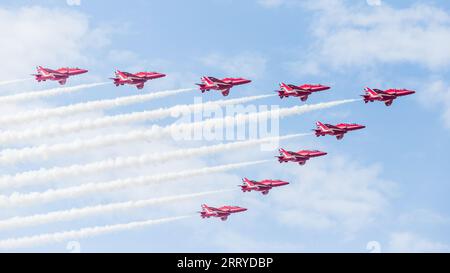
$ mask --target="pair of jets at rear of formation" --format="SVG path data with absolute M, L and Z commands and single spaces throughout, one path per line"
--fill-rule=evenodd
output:
M 351 124 L 341 123 L 336 125 L 326 124 L 320 122 L 316 122 L 317 128 L 314 130 L 317 137 L 321 136 L 330 135 L 336 136 L 337 139 L 342 139 L 346 132 L 365 128 L 365 126 L 357 124 Z M 291 151 L 287 151 L 281 148 L 279 150 L 280 155 L 276 156 L 280 163 L 287 162 L 294 162 L 303 165 L 311 158 L 316 157 L 323 156 L 328 153 L 316 150 L 303 150 L 295 152 Z M 243 178 L 243 184 L 239 185 L 244 193 L 245 192 L 257 191 L 262 193 L 263 195 L 267 195 L 272 188 L 288 185 L 290 183 L 282 180 L 273 180 L 267 179 L 260 181 L 249 180 L 248 178 Z M 237 206 L 233 206 L 211 207 L 203 203 L 202 207 L 202 211 L 199 212 L 201 217 L 204 218 L 217 217 L 224 221 L 226 220 L 230 214 L 246 211 L 248 209 Z
M 201 77 L 201 83 L 197 84 L 202 93 L 212 90 L 220 91 L 224 97 L 228 95 L 232 87 L 239 85 L 250 83 L 251 80 L 240 78 L 226 78 L 220 79 L 208 76 Z M 125 84 L 134 85 L 139 89 L 142 89 L 147 81 L 167 76 L 158 72 L 142 72 L 132 73 L 115 70 L 115 78 L 110 78 L 116 86 L 125 85 Z M 280 83 L 280 89 L 276 91 L 281 99 L 285 97 L 298 97 L 302 101 L 306 101 L 312 93 L 330 89 L 329 86 L 318 84 L 305 84 L 298 86 L 290 84 Z M 77 68 L 60 68 L 55 70 L 38 66 L 37 69 L 37 74 L 32 74 L 38 82 L 49 80 L 57 81 L 63 86 L 69 77 L 81 74 L 87 73 L 89 70 Z M 365 103 L 376 101 L 380 101 L 384 102 L 386 106 L 390 106 L 397 97 L 413 94 L 415 91 L 404 89 L 386 89 L 388 90 L 372 89 L 365 87 L 365 95 L 361 95 Z
M 260 192 L 264 195 L 267 195 L 272 188 L 275 187 L 284 186 L 290 183 L 285 181 L 279 180 L 271 180 L 267 179 L 260 181 L 250 180 L 247 178 L 242 178 L 243 184 L 239 186 L 243 192 L 247 192 L 256 191 Z M 199 212 L 201 217 L 204 218 L 216 217 L 221 219 L 223 221 L 227 220 L 229 215 L 235 213 L 243 212 L 247 210 L 247 208 L 236 206 L 229 206 L 229 205 L 218 207 L 212 207 L 205 204 L 201 204 L 202 211 Z

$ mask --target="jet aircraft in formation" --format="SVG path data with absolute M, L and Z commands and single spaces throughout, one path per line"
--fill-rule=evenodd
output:
M 390 106 L 397 97 L 409 95 L 416 93 L 414 91 L 406 89 L 386 89 L 388 90 L 373 89 L 366 87 L 365 90 L 365 94 L 360 96 L 362 96 L 365 103 L 376 101 L 380 101 L 384 102 L 386 106 Z
M 116 86 L 128 84 L 131 85 L 135 85 L 138 89 L 142 89 L 147 81 L 159 78 L 165 77 L 167 75 L 157 72 L 142 72 L 132 73 L 116 70 L 115 73 L 115 77 L 111 78 Z
M 315 92 L 317 92 L 327 90 L 331 88 L 329 87 L 324 85 L 318 84 L 305 84 L 298 86 L 291 84 L 280 83 L 280 90 L 276 90 L 276 91 L 281 99 L 285 97 L 296 97 L 300 98 L 301 101 L 306 101 L 308 98 L 308 96 Z
M 202 210 L 199 212 L 201 217 L 204 218 L 217 217 L 221 219 L 223 221 L 227 220 L 227 219 L 230 214 L 242 212 L 247 210 L 248 209 L 237 206 L 231 206 L 227 205 L 227 206 L 216 207 L 212 207 L 205 204 L 201 205 Z
M 310 158 L 322 156 L 327 155 L 327 154 L 328 153 L 317 150 L 302 150 L 295 152 L 291 151 L 287 151 L 280 147 L 279 152 L 280 156 L 275 156 L 277 157 L 279 162 L 281 163 L 288 162 L 292 162 L 297 163 L 301 165 L 304 165 Z
M 59 68 L 55 70 L 49 68 L 45 68 L 41 66 L 37 66 L 37 74 L 32 74 L 38 82 L 50 80 L 53 81 L 58 81 L 59 84 L 64 85 L 69 77 L 81 74 L 87 73 L 89 71 L 85 69 L 75 68 L 68 68 L 70 67 Z
M 252 81 L 244 78 L 224 78 L 220 79 L 209 76 L 203 76 L 200 83 L 196 83 L 202 93 L 212 90 L 216 90 L 222 93 L 223 96 L 228 96 L 231 90 L 234 86 L 246 84 Z M 280 83 L 279 90 L 276 90 L 280 98 L 289 97 L 298 97 L 302 101 L 306 101 L 311 94 L 330 89 L 329 86 L 318 84 L 307 84 L 297 85 Z M 167 76 L 158 72 L 142 72 L 132 73 L 116 70 L 114 78 L 111 78 L 116 86 L 126 85 L 135 85 L 138 89 L 142 89 L 147 81 Z M 58 82 L 63 86 L 69 77 L 85 73 L 89 70 L 77 68 L 59 68 L 55 70 L 38 66 L 37 69 L 37 74 L 32 74 L 38 82 L 49 80 Z M 386 106 L 390 106 L 395 99 L 399 97 L 414 94 L 415 91 L 404 89 L 390 89 L 384 90 L 367 88 L 366 86 L 364 95 L 361 95 L 365 103 L 376 101 L 384 102 Z M 339 123 L 334 125 L 317 121 L 314 131 L 317 137 L 328 135 L 334 136 L 339 140 L 343 138 L 345 134 L 351 131 L 363 129 L 366 126 L 353 123 Z M 244 177 L 240 186 L 242 192 L 247 192 L 256 191 L 266 195 L 275 187 L 287 186 L 289 182 L 278 180 L 265 179 L 260 181 L 251 180 Z M 327 153 L 317 150 L 313 150 L 287 151 L 280 147 L 278 159 L 279 163 L 290 162 L 297 163 L 303 165 L 311 158 L 327 155 Z M 246 211 L 248 209 L 237 206 L 228 206 L 214 207 L 203 204 L 199 213 L 202 218 L 217 217 L 224 221 L 232 214 Z
M 279 180 L 273 180 L 267 179 L 260 181 L 249 180 L 248 178 L 243 178 L 243 184 L 238 186 L 240 186 L 242 191 L 245 192 L 258 191 L 262 193 L 263 195 L 267 195 L 272 188 L 275 187 L 284 186 L 289 184 L 290 183 L 285 181 Z
M 201 83 L 197 83 L 202 93 L 212 90 L 216 90 L 221 92 L 223 96 L 228 96 L 231 88 L 238 85 L 246 84 L 251 82 L 252 81 L 247 79 L 241 78 L 226 78 L 220 79 L 213 77 L 207 76 L 201 77 Z
M 328 124 L 324 124 L 319 121 L 317 122 L 316 123 L 316 129 L 312 129 L 314 130 L 317 137 L 321 136 L 330 135 L 335 136 L 338 140 L 342 139 L 347 132 L 362 129 L 366 126 L 357 124 L 341 123 L 334 125 Z

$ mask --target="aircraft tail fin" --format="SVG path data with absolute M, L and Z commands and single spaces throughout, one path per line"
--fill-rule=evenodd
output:
M 247 178 L 244 178 L 242 179 L 245 185 L 246 184 L 248 186 L 253 186 L 254 185 L 252 181 Z
M 209 213 L 211 212 L 211 210 L 206 204 L 202 204 L 201 206 L 202 210 L 202 212 Z
M 280 84 L 280 89 L 283 91 L 292 91 L 293 89 L 288 85 L 282 82 Z
M 208 86 L 213 85 L 213 81 L 208 77 L 205 76 L 201 77 L 202 84 L 203 83 Z
M 319 121 L 318 122 L 317 120 L 316 125 L 318 129 L 326 130 L 330 129 L 328 127 Z
M 364 89 L 367 95 L 374 96 L 378 94 L 375 92 L 375 91 L 368 87 L 365 87 Z
M 288 155 L 287 151 L 282 148 L 279 148 L 279 153 L 282 155 Z

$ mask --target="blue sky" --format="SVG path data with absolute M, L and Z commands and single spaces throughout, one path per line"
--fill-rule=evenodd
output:
M 112 75 L 115 68 L 132 71 L 153 70 L 167 73 L 169 77 L 146 84 L 145 92 L 191 87 L 202 75 L 241 76 L 254 80 L 251 84 L 233 89 L 230 98 L 271 93 L 280 81 L 295 83 L 322 83 L 332 86 L 331 90 L 310 96 L 308 103 L 357 98 L 365 86 L 380 88 L 398 87 L 416 90 L 416 95 L 397 99 L 391 107 L 357 102 L 280 120 L 280 134 L 308 132 L 317 120 L 333 123 L 349 121 L 365 124 L 368 128 L 347 135 L 341 142 L 329 137 L 317 138 L 310 136 L 281 142 L 287 149 L 317 148 L 329 152 L 326 157 L 312 160 L 302 167 L 273 162 L 224 173 L 193 178 L 114 193 L 105 193 L 31 207 L 11 208 L 1 213 L 2 218 L 59 210 L 96 204 L 235 187 L 244 176 L 257 179 L 278 178 L 293 182 L 289 186 L 273 190 L 268 196 L 252 193 L 231 192 L 135 210 L 2 232 L 1 239 L 96 226 L 189 214 L 197 211 L 203 202 L 213 205 L 234 204 L 250 208 L 247 212 L 231 216 L 228 222 L 202 220 L 198 217 L 134 230 L 79 239 L 82 252 L 133 252 L 221 252 L 225 251 L 290 252 L 367 252 L 366 246 L 369 241 L 378 241 L 382 251 L 401 251 L 424 252 L 449 250 L 450 207 L 447 198 L 450 186 L 447 174 L 450 125 L 450 92 L 449 81 L 450 53 L 446 45 L 450 44 L 450 5 L 441 1 L 303 1 L 289 0 L 133 1 L 125 5 L 119 1 L 81 1 L 79 6 L 55 1 L 3 1 L 0 7 L 0 26 L 10 31 L 1 56 L 5 64 L 0 70 L 3 80 L 24 78 L 39 64 L 53 67 L 69 65 L 89 68 L 90 74 L 71 79 L 69 85 L 103 81 Z M 179 160 L 162 166 L 139 167 L 51 182 L 40 188 L 22 189 L 18 191 L 41 190 L 92 181 L 103 181 L 158 172 L 165 172 L 244 161 L 271 158 L 277 151 L 247 150 Z M 193 146 L 215 144 L 210 142 L 176 142 L 169 140 L 143 141 L 44 161 L 24 163 L 2 168 L 2 175 L 34 169 L 88 162 L 119 156 L 161 152 Z M 51 107 L 92 100 L 137 94 L 136 88 L 107 85 L 44 100 L 5 107 L 4 115 L 39 107 Z M 49 124 L 191 103 L 200 94 L 194 91 L 145 103 L 27 125 L 40 127 Z M 101 134 L 147 127 L 153 123 L 148 122 L 41 140 L 45 143 L 67 142 L 77 138 L 88 139 Z M 25 83 L 1 86 L 3 94 L 56 87 L 55 83 Z M 298 100 L 273 97 L 256 103 L 286 107 L 302 104 Z M 66 252 L 66 241 L 24 249 L 30 251 Z M 221 95 L 211 92 L 203 96 L 204 101 L 222 99 Z M 174 119 L 166 119 L 157 124 L 170 124 Z M 18 146 L 36 145 L 32 142 L 14 144 Z

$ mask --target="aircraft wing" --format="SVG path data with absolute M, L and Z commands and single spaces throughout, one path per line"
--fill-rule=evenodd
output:
M 121 73 L 125 76 L 127 80 L 139 81 L 144 80 L 145 80 L 145 78 L 137 76 L 137 75 L 127 72 L 119 72 Z
M 347 131 L 345 129 L 330 125 L 328 125 L 326 126 L 334 132 L 340 133 L 345 132 Z
M 303 89 L 299 89 L 297 88 L 293 90 L 296 94 L 300 96 L 309 95 L 312 93 L 311 91 Z
M 270 189 L 273 187 L 271 185 L 263 184 L 257 184 L 258 189 L 259 188 L 266 189 Z
M 219 79 L 214 78 L 213 83 L 214 81 L 214 83 L 217 87 L 222 88 L 232 87 L 233 85 L 233 83 L 228 81 L 224 81 Z
M 230 212 L 226 211 L 218 210 L 213 211 L 219 216 L 226 216 L 230 215 Z
M 64 79 L 68 78 L 68 75 L 59 73 L 57 74 L 53 74 L 53 77 L 57 79 Z
M 232 86 L 232 84 L 224 82 L 220 81 L 222 82 L 214 82 L 214 84 L 218 87 L 222 89 L 224 89 L 228 88 Z
M 294 156 L 296 160 L 301 160 L 301 161 L 310 159 L 306 156 L 303 156 L 299 154 L 295 154 Z
M 134 82 L 142 82 L 142 83 L 147 81 L 149 79 L 143 78 L 132 78 L 130 79 Z
M 385 100 L 385 104 L 386 106 L 390 106 L 393 102 L 393 99 L 387 99 L 389 100 Z
M 208 210 L 216 212 L 218 212 L 223 211 L 217 208 L 212 207 L 208 207 Z
M 48 73 L 52 74 L 54 76 L 62 76 L 60 77 L 68 76 L 64 73 L 61 73 L 57 71 L 50 69 L 46 68 L 45 71 Z
M 390 98 L 395 98 L 396 96 L 395 94 L 391 94 L 384 92 L 382 92 L 381 95 L 383 98 L 387 98 L 392 99 Z

